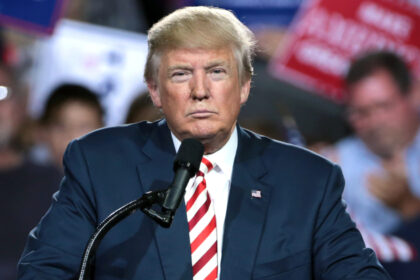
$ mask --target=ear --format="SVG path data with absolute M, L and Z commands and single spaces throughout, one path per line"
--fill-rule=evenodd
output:
M 161 108 L 162 107 L 160 95 L 158 88 L 158 86 L 153 82 L 147 82 L 147 86 L 153 103 L 157 108 Z
M 240 103 L 241 105 L 245 104 L 248 98 L 250 92 L 251 80 L 252 79 L 249 79 L 243 83 L 241 87 L 240 98 Z

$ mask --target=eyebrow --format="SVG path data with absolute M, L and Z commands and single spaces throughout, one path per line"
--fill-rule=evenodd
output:
M 183 70 L 189 70 L 193 67 L 186 65 L 176 65 L 168 67 L 167 71 L 168 73 L 174 70 L 182 69 Z
M 227 62 L 222 60 L 218 61 L 215 61 L 211 62 L 203 68 L 206 70 L 208 70 L 214 67 L 219 66 L 225 66 L 229 68 L 229 66 Z M 192 68 L 192 67 L 188 65 L 184 65 L 180 64 L 181 65 L 175 65 L 168 67 L 167 72 L 168 74 L 173 71 L 176 70 L 191 70 Z
M 224 66 L 228 67 L 230 65 L 225 61 L 222 60 L 218 61 L 214 61 L 209 64 L 206 66 L 205 67 L 206 70 L 210 69 L 217 66 Z

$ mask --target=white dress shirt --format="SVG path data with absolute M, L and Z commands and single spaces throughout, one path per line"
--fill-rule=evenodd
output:
M 227 143 L 219 150 L 212 154 L 204 155 L 210 161 L 211 161 L 214 167 L 209 173 L 205 175 L 207 185 L 206 186 L 215 209 L 218 253 L 217 252 L 218 262 L 218 277 L 219 279 L 221 268 L 221 261 L 224 226 L 230 188 L 233 166 L 234 161 L 238 144 L 237 130 L 236 127 Z M 173 142 L 177 153 L 181 143 L 171 131 L 171 133 Z M 186 193 L 193 187 L 193 183 L 195 178 L 191 178 L 186 188 Z

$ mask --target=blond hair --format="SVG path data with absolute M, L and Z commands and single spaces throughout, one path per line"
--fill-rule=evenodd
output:
M 254 34 L 229 11 L 224 9 L 213 7 L 198 6 L 196 7 L 186 7 L 175 11 L 168 15 L 152 26 L 148 33 L 148 46 L 149 50 L 145 67 L 144 76 L 146 82 L 156 82 L 158 67 L 162 53 L 168 50 L 182 48 L 194 48 L 213 49 L 225 47 L 231 47 L 237 63 L 240 80 L 244 82 L 250 79 L 253 73 L 252 60 L 255 49 L 255 39 Z

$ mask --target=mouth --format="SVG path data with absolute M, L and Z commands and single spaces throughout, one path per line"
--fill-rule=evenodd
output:
M 198 111 L 194 111 L 187 114 L 188 117 L 196 118 L 199 119 L 211 117 L 211 116 L 216 114 L 215 112 L 208 110 L 196 110 Z

